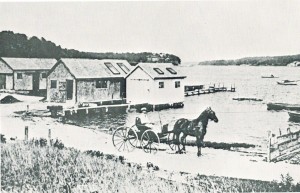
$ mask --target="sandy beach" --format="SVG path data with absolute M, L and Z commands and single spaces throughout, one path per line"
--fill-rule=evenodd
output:
M 23 118 L 22 114 L 13 112 L 26 111 L 27 105 L 29 105 L 29 112 L 35 112 L 39 110 L 46 110 L 48 103 L 38 102 L 42 97 L 35 97 L 10 94 L 22 102 L 11 104 L 0 104 L 1 122 L 1 134 L 4 134 L 9 142 L 14 142 L 9 139 L 17 137 L 17 140 L 24 140 L 24 130 L 25 126 L 29 126 L 29 139 L 34 138 L 44 138 L 48 139 L 48 130 L 51 129 L 51 138 L 61 140 L 68 147 L 73 147 L 80 150 L 98 150 L 105 153 L 123 155 L 127 161 L 145 165 L 149 161 L 159 166 L 162 170 L 166 170 L 171 173 L 185 172 L 194 175 L 198 174 L 205 175 L 209 175 L 233 177 L 247 179 L 266 180 L 264 181 L 280 180 L 280 174 L 289 174 L 296 182 L 300 182 L 299 165 L 291 164 L 283 162 L 271 163 L 264 161 L 264 156 L 254 155 L 247 153 L 214 149 L 210 148 L 203 148 L 201 157 L 196 157 L 196 147 L 187 147 L 187 154 L 174 154 L 167 145 L 163 144 L 160 147 L 166 151 L 160 151 L 156 154 L 147 154 L 140 149 L 136 149 L 132 152 L 118 152 L 112 144 L 112 135 L 99 131 L 95 130 L 62 123 L 58 119 L 54 119 L 48 116 L 44 116 L 40 117 L 36 116 Z M 1 94 L 1 98 L 8 94 Z M 51 115 L 47 113 L 43 115 Z

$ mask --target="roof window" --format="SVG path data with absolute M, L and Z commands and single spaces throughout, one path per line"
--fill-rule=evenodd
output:
M 117 64 L 124 72 L 126 74 L 130 71 L 129 68 L 122 63 L 117 63 Z
M 172 68 L 165 68 L 172 74 L 177 74 L 177 72 Z
M 157 73 L 161 75 L 165 73 L 159 68 L 153 68 Z
M 110 63 L 104 63 L 109 70 L 114 74 L 120 74 L 120 72 Z

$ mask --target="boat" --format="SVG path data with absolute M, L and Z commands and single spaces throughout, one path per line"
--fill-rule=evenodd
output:
M 296 81 L 290 80 L 283 80 L 281 81 L 277 81 L 277 84 L 282 85 L 297 85 Z
M 300 112 L 288 112 L 290 118 L 288 119 L 291 121 L 296 122 L 300 122 Z
M 278 77 L 277 77 L 272 74 L 268 76 L 261 76 L 261 78 L 280 78 Z
M 267 105 L 267 109 L 270 110 L 291 110 L 300 111 L 300 104 L 296 104 L 280 103 L 268 103 Z
M 239 101 L 246 101 L 244 100 L 249 101 L 262 101 L 264 100 L 254 97 L 235 97 L 231 99 Z

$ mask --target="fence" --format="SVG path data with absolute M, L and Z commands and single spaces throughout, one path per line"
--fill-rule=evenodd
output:
M 300 152 L 300 130 L 292 133 L 288 127 L 286 135 L 285 133 L 281 135 L 281 131 L 279 129 L 279 136 L 274 135 L 270 131 L 268 134 L 268 145 L 267 160 L 268 162 L 275 161 L 280 161 L 288 159 L 292 157 Z

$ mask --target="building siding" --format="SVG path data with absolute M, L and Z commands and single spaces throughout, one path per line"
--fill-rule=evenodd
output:
M 132 74 L 127 77 L 126 82 L 126 92 L 127 98 L 126 96 L 127 103 L 131 103 L 135 104 L 142 103 L 148 103 L 151 99 L 150 95 L 151 91 L 152 81 L 151 77 L 142 70 L 139 68 L 137 68 Z
M 151 100 L 152 98 L 152 104 L 161 104 L 172 103 L 183 102 L 184 100 L 184 84 L 183 79 L 165 79 L 163 80 L 154 80 L 153 82 L 152 91 L 151 96 L 152 94 Z M 175 81 L 180 81 L 180 87 L 176 88 L 175 87 Z M 159 88 L 159 82 L 163 82 L 164 84 L 164 88 Z
M 77 83 L 77 101 L 80 102 L 85 102 L 100 101 L 104 100 L 121 99 L 121 95 L 120 90 L 121 81 L 119 80 L 106 79 L 107 81 L 107 88 L 96 88 L 96 81 L 98 80 L 78 80 Z
M 66 102 L 75 103 L 76 83 L 75 79 L 73 77 L 66 67 L 61 63 L 56 66 L 56 68 L 48 75 L 47 80 L 47 100 L 51 102 L 60 102 L 64 103 Z M 66 84 L 67 80 L 73 80 L 73 93 L 72 98 L 71 100 L 67 100 Z M 57 87 L 55 88 L 51 88 L 51 80 L 56 80 L 57 82 Z
M 27 91 L 32 90 L 33 86 L 32 88 L 32 73 L 34 72 L 30 71 L 14 71 L 14 89 L 17 90 L 25 90 Z M 17 75 L 18 73 L 22 74 L 22 78 L 21 79 L 17 79 Z
M 12 74 L 13 72 L 13 70 L 5 63 L 1 60 L 0 61 L 0 74 Z
M 162 104 L 182 102 L 184 101 L 184 83 L 183 79 L 172 79 L 154 80 L 145 72 L 141 68 L 137 68 L 132 74 L 128 76 L 126 80 L 127 82 L 126 86 L 127 86 L 126 90 L 127 94 L 127 102 L 135 104 L 141 103 L 158 104 Z M 180 81 L 180 88 L 175 88 L 175 81 Z M 159 88 L 159 82 L 164 82 L 164 88 Z

